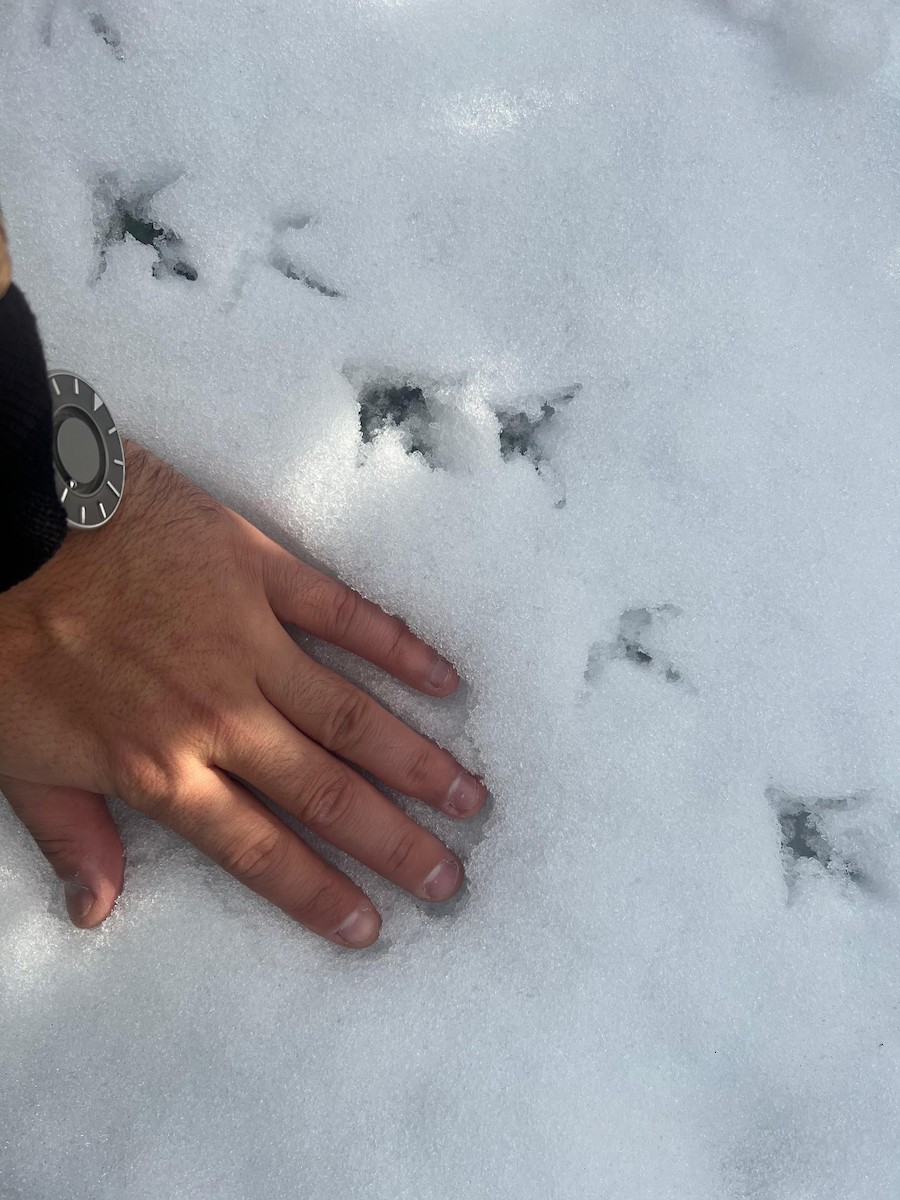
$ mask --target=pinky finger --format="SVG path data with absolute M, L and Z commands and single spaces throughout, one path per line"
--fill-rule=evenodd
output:
M 341 872 L 324 861 L 265 806 L 223 772 L 214 768 L 203 771 L 181 805 L 160 815 L 165 822 L 241 882 L 318 935 L 345 947 L 362 948 L 371 945 L 379 935 L 382 920 L 363 891 Z

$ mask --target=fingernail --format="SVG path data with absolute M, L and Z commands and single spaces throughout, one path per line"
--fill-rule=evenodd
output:
M 434 662 L 430 670 L 428 678 L 429 685 L 436 690 L 443 688 L 449 681 L 454 669 L 451 664 L 442 658 L 437 658 Z
M 461 772 L 455 779 L 449 789 L 445 807 L 452 814 L 466 816 L 473 812 L 478 806 L 482 796 L 482 785 L 480 781 L 466 772 Z
M 378 914 L 370 907 L 362 907 L 349 916 L 336 932 L 336 936 L 347 945 L 358 947 L 366 946 L 372 943 L 377 937 L 380 930 L 381 920 Z
M 66 907 L 71 920 L 77 925 L 81 925 L 86 918 L 94 902 L 94 895 L 87 886 L 75 880 L 64 880 L 64 891 Z
M 448 899 L 457 891 L 461 872 L 459 864 L 452 860 L 443 860 L 424 880 L 423 889 L 430 900 L 440 901 Z

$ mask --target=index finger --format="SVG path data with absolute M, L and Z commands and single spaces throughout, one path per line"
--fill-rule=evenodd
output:
M 433 648 L 413 634 L 399 618 L 390 615 L 349 587 L 296 559 L 286 551 L 273 543 L 266 571 L 266 590 L 272 609 L 280 621 L 291 624 L 366 659 L 418 690 L 436 696 L 447 696 L 457 688 L 460 678 L 454 667 Z

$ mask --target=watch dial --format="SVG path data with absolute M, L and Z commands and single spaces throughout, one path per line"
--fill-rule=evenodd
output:
M 79 377 L 67 372 L 53 371 L 48 375 L 53 414 L 53 456 L 58 495 L 65 509 L 70 527 L 84 529 L 97 528 L 110 519 L 120 502 L 124 486 L 125 466 L 123 445 L 114 421 L 103 400 L 89 384 Z

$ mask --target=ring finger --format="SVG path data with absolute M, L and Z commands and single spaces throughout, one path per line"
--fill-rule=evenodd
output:
M 258 893 L 314 932 L 337 943 L 356 948 L 367 946 L 377 938 L 382 921 L 363 891 L 337 869 L 323 860 L 253 795 L 216 768 L 199 770 L 176 803 L 170 804 L 160 816 L 169 825 L 245 885 Z
M 440 901 L 453 897 L 463 882 L 463 868 L 457 857 L 436 838 L 401 811 L 366 780 L 298 730 L 268 703 L 243 729 L 240 744 L 223 748 L 217 765 L 253 785 L 323 839 L 423 900 Z
M 483 807 L 488 795 L 484 783 L 464 770 L 448 753 L 414 731 L 358 688 L 304 654 L 280 625 L 275 627 L 268 669 L 259 684 L 270 703 L 311 739 L 382 780 L 386 785 L 428 803 L 454 817 L 471 817 Z

